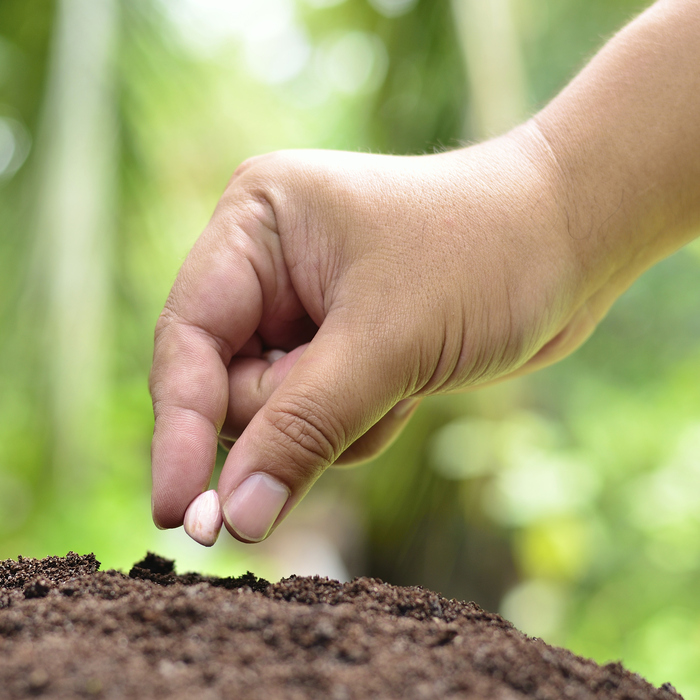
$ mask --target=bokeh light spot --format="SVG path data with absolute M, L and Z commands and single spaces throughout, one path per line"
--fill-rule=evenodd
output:
M 383 83 L 388 67 L 388 58 L 386 49 L 380 38 L 374 34 L 358 31 L 350 31 L 329 38 L 319 48 L 317 54 L 317 66 L 321 74 L 335 91 L 348 95 L 374 90 Z
M 29 134 L 25 127 L 19 121 L 6 117 L 0 117 L 0 179 L 7 179 L 13 176 L 23 165 L 29 152 L 31 141 Z
M 542 638 L 548 642 L 556 641 L 556 635 L 562 629 L 567 606 L 567 594 L 564 587 L 549 581 L 534 579 L 521 583 L 509 591 L 504 598 L 501 605 L 500 613 L 522 631 L 529 635 Z
M 256 77 L 264 82 L 271 84 L 277 84 L 285 82 L 294 78 L 301 73 L 311 55 L 311 47 L 305 33 L 298 26 L 292 25 L 285 28 L 281 33 L 246 42 L 245 51 L 246 59 L 250 72 Z
M 417 0 L 369 0 L 369 4 L 378 12 L 383 15 L 390 18 L 397 17 L 405 14 L 412 10 L 417 3 Z

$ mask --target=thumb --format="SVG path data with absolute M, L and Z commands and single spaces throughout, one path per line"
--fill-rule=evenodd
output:
M 379 358 L 388 356 L 373 349 L 371 355 L 366 333 L 348 333 L 344 327 L 334 327 L 328 317 L 315 337 L 278 387 L 250 422 L 230 451 L 220 477 L 218 489 L 225 523 L 231 534 L 243 541 L 256 542 L 263 540 L 300 500 L 323 471 L 338 458 L 343 451 L 381 418 L 397 401 L 405 396 L 408 381 L 402 379 L 398 361 L 382 362 Z

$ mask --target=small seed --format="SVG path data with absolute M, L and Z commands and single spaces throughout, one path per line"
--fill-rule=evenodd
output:
M 196 497 L 190 504 L 185 514 L 184 521 L 184 529 L 192 539 L 205 546 L 212 546 L 217 540 L 222 524 L 222 517 L 218 493 L 214 490 L 209 490 Z
M 284 357 L 287 353 L 282 350 L 278 349 L 273 349 L 268 351 L 263 354 L 263 358 L 271 364 Z

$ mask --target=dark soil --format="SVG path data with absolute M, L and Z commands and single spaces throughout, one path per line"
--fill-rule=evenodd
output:
M 175 575 L 172 562 L 150 554 L 126 575 L 116 571 L 100 572 L 95 556 L 70 553 L 65 557 L 0 561 L 0 697 L 101 698 L 236 699 L 321 698 L 335 700 L 358 698 L 509 700 L 536 698 L 543 700 L 677 700 L 681 697 L 669 683 L 657 689 L 616 662 L 602 666 L 518 632 L 508 621 L 473 604 L 449 600 L 422 588 L 400 588 L 366 577 L 344 584 L 325 579 L 291 577 L 273 585 L 250 574 L 239 578 L 208 578 L 197 574 Z

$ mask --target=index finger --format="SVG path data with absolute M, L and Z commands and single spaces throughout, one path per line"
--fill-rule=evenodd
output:
M 240 226 L 231 226 L 225 231 L 212 224 L 202 235 L 183 264 L 156 328 L 153 363 L 150 381 L 155 420 L 152 448 L 152 505 L 154 522 L 161 528 L 177 527 L 182 524 L 186 508 L 193 499 L 207 488 L 215 463 L 218 432 L 224 420 L 228 401 L 228 383 L 227 366 L 231 358 L 253 334 L 260 322 L 263 306 L 263 292 L 253 261 L 254 256 L 249 237 Z

